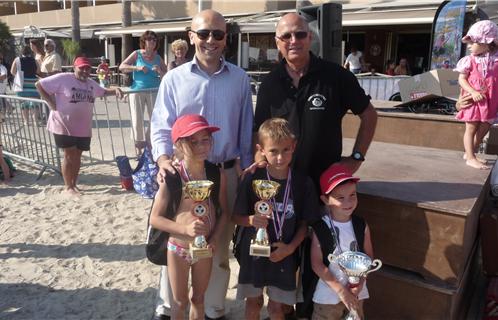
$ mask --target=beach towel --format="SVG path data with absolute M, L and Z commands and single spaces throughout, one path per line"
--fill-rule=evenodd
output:
M 150 199 L 154 198 L 155 195 L 158 189 L 158 184 L 156 178 L 158 172 L 158 168 L 154 161 L 153 162 L 152 154 L 148 146 L 146 146 L 141 156 L 140 157 L 139 162 L 136 168 L 132 173 L 133 181 L 133 186 L 137 193 L 143 196 L 142 197 Z

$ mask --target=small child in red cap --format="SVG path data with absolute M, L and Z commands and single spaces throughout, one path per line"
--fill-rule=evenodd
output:
M 160 183 L 154 202 L 150 216 L 150 225 L 154 228 L 168 233 L 166 256 L 168 265 L 167 269 L 173 295 L 172 308 L 172 319 L 184 319 L 187 304 L 191 304 L 189 319 L 197 319 L 204 318 L 204 295 L 208 285 L 212 266 L 212 257 L 197 259 L 191 256 L 189 247 L 196 237 L 204 236 L 207 242 L 207 247 L 212 251 L 216 250 L 216 243 L 222 235 L 223 227 L 227 222 L 226 179 L 223 172 L 215 165 L 206 160 L 211 151 L 213 143 L 212 133 L 218 131 L 218 127 L 210 126 L 204 117 L 194 114 L 190 114 L 179 117 L 172 127 L 171 136 L 180 159 L 175 176 L 168 173 L 164 183 Z M 204 201 L 207 212 L 201 217 L 194 215 L 192 211 L 195 205 L 194 201 L 186 194 L 184 187 L 188 181 L 209 180 L 214 183 L 209 198 Z M 189 302 L 189 289 L 188 285 L 189 271 L 192 275 L 192 294 Z
M 313 294 L 313 314 L 312 319 L 341 319 L 348 312 L 356 313 L 363 320 L 363 300 L 369 297 L 364 277 L 356 287 L 351 287 L 348 282 L 348 278 L 335 262 L 329 263 L 327 258 L 329 253 L 337 255 L 347 251 L 360 251 L 373 258 L 373 250 L 369 228 L 363 219 L 353 214 L 358 204 L 356 185 L 360 178 L 353 177 L 346 167 L 337 163 L 329 167 L 320 177 L 321 199 L 325 205 L 327 212 L 318 223 L 327 225 L 321 229 L 328 233 L 328 237 L 333 240 L 328 243 L 322 243 L 324 237 L 317 235 L 319 229 L 314 223 L 311 248 L 311 263 L 313 270 L 319 278 Z

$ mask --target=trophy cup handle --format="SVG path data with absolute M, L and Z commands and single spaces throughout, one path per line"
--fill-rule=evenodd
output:
M 373 267 L 369 270 L 365 272 L 365 276 L 370 273 L 376 271 L 380 269 L 382 265 L 382 262 L 378 259 L 376 259 L 372 262 L 371 267 Z
M 329 254 L 327 258 L 331 264 L 333 262 L 337 259 L 337 256 L 333 254 Z

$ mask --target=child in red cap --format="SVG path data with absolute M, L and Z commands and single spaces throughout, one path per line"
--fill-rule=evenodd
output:
M 164 183 L 160 184 L 150 215 L 150 225 L 169 234 L 166 253 L 168 266 L 168 274 L 173 295 L 172 319 L 183 319 L 187 305 L 191 303 L 190 314 L 190 319 L 204 318 L 204 295 L 208 285 L 212 264 L 212 257 L 200 259 L 195 259 L 190 255 L 189 246 L 197 236 L 205 236 L 210 250 L 216 250 L 216 243 L 223 231 L 222 226 L 227 223 L 227 209 L 225 176 L 216 166 L 206 160 L 211 150 L 213 143 L 212 133 L 220 129 L 209 125 L 205 118 L 199 115 L 190 114 L 179 117 L 173 125 L 171 134 L 178 155 L 181 159 L 176 169 L 177 175 L 167 175 Z M 198 217 L 192 214 L 193 200 L 186 195 L 182 187 L 190 180 L 211 180 L 214 184 L 209 199 L 205 201 L 208 211 L 203 217 Z M 192 295 L 189 302 L 189 293 L 188 280 L 190 270 L 192 275 Z
M 361 251 L 373 258 L 373 250 L 369 228 L 363 219 L 353 214 L 358 204 L 356 186 L 359 178 L 353 177 L 345 166 L 337 164 L 328 168 L 320 177 L 321 199 L 325 205 L 327 212 L 318 223 L 313 225 L 313 231 L 311 249 L 311 263 L 313 270 L 319 278 L 313 294 L 313 314 L 312 319 L 341 319 L 346 312 L 355 312 L 363 320 L 363 311 L 362 300 L 370 297 L 363 277 L 358 286 L 351 288 L 346 276 L 335 262 L 329 263 L 327 258 L 329 253 L 338 255 L 346 251 Z M 332 240 L 327 243 L 323 243 L 324 237 L 318 232 L 323 233 Z M 317 224 L 325 224 L 324 228 L 319 229 Z
M 473 100 L 471 105 L 461 110 L 457 113 L 456 118 L 466 123 L 466 127 L 463 139 L 463 142 L 465 151 L 464 158 L 469 166 L 480 169 L 490 169 L 485 160 L 476 158 L 475 152 L 497 116 L 498 106 L 498 28 L 496 24 L 489 20 L 483 20 L 472 25 L 468 31 L 467 35 L 462 38 L 462 42 L 468 44 L 469 54 L 461 59 L 454 70 L 460 73 L 458 80 L 462 90 L 471 95 Z

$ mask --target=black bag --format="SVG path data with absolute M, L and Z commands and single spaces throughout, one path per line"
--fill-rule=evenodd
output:
M 147 260 L 157 265 L 167 265 L 167 257 L 166 252 L 167 248 L 167 244 L 169 237 L 169 233 L 153 228 L 150 224 L 150 214 L 154 204 L 153 202 L 149 214 L 147 225 L 147 240 L 145 248 Z M 175 175 L 168 173 L 165 178 L 170 197 L 170 201 L 168 203 L 165 216 L 169 219 L 173 219 L 177 211 L 182 195 L 182 183 L 180 175 L 177 171 Z M 206 175 L 207 179 L 214 183 L 214 188 L 211 193 L 210 198 L 214 205 L 217 219 L 221 213 L 221 207 L 219 201 L 220 179 L 220 172 L 218 167 L 209 162 L 205 161 Z

